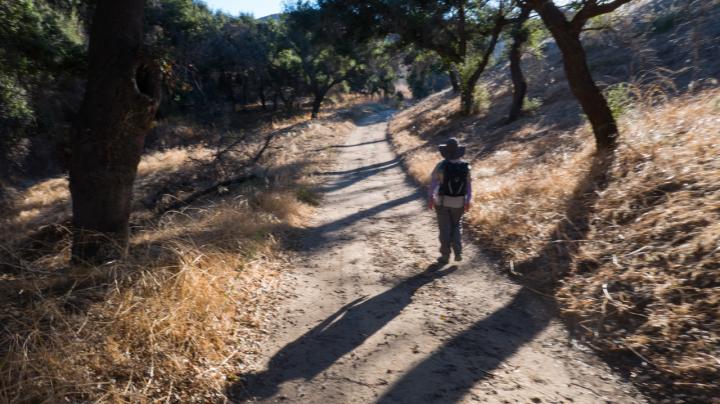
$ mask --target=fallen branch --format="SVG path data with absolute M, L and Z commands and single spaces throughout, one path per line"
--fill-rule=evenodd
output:
M 190 204 L 202 197 L 211 193 L 218 192 L 221 188 L 242 183 L 259 178 L 256 174 L 248 174 L 230 179 L 217 183 L 212 186 L 193 193 L 186 197 L 158 210 L 156 215 L 160 216 L 165 213 L 172 210 L 176 210 L 182 207 Z
M 239 176 L 217 183 L 207 188 L 197 191 L 182 199 L 176 198 L 176 201 L 167 206 L 158 208 L 157 205 L 163 195 L 167 195 L 167 192 L 161 192 L 151 199 L 146 198 L 144 204 L 148 209 L 156 211 L 156 215 L 160 216 L 169 211 L 178 209 L 192 203 L 203 196 L 216 192 L 221 188 L 259 178 L 256 174 L 244 174 Z M 265 136 L 260 147 L 251 158 L 238 167 L 234 167 L 235 170 L 247 173 L 257 166 L 271 145 L 272 141 L 277 137 L 300 129 L 301 125 L 307 125 L 307 121 L 299 125 L 294 125 L 274 131 Z M 246 140 L 247 135 L 244 135 L 228 146 L 214 154 L 214 159 L 205 165 L 209 166 L 217 164 L 223 156 L 232 151 Z
M 273 131 L 266 136 L 260 148 L 250 160 L 249 165 L 255 164 L 260 160 L 274 138 L 280 135 L 286 134 L 295 130 L 296 130 L 298 125 L 293 125 L 288 127 Z M 226 154 L 235 150 L 238 145 L 243 144 L 247 138 L 247 134 L 245 134 L 223 149 L 214 154 L 214 158 L 213 163 L 221 159 Z

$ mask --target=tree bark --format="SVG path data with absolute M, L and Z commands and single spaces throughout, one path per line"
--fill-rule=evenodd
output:
M 291 94 L 286 97 L 281 86 L 279 85 L 275 85 L 275 105 L 277 105 L 277 98 L 279 97 L 283 104 L 285 108 L 286 112 L 290 113 L 293 112 L 293 106 L 294 98 Z
M 566 75 L 571 91 L 579 102 L 592 127 L 598 150 L 613 150 L 616 146 L 618 131 L 617 125 L 606 100 L 594 81 L 587 63 L 586 54 L 580 40 L 581 27 L 568 21 L 563 13 L 551 0 L 535 0 L 529 3 L 540 16 L 555 40 L 563 56 L 563 62 Z
M 473 111 L 474 98 L 474 94 L 475 84 L 473 83 L 472 85 L 466 84 L 461 90 L 461 111 L 462 115 L 467 116 L 471 115 Z
M 480 77 L 486 68 L 492 55 L 505 22 L 504 18 L 499 16 L 492 30 L 490 41 L 487 46 L 481 60 L 476 68 L 462 85 L 461 92 L 461 111 L 463 115 L 468 116 L 472 114 L 474 101 L 474 91 L 477 83 Z
M 312 120 L 317 118 L 323 101 L 327 92 L 328 91 L 324 91 L 320 90 L 321 91 L 314 92 L 314 99 L 313 99 L 311 116 Z
M 263 80 L 260 80 L 259 92 L 259 96 L 261 103 L 262 109 L 263 111 L 267 110 L 267 105 L 265 93 L 265 86 Z
M 521 66 L 522 50 L 524 45 L 528 38 L 528 33 L 523 24 L 528 20 L 531 9 L 528 7 L 522 7 L 512 34 L 513 38 L 513 42 L 509 54 L 511 76 L 513 87 L 513 97 L 508 116 L 507 124 L 517 120 L 522 112 L 523 105 L 527 90 L 527 83 L 523 74 Z
M 160 71 L 157 65 L 143 58 L 141 54 L 145 0 L 98 0 L 90 34 L 88 61 L 88 78 L 83 102 L 73 137 L 72 152 L 69 170 L 73 218 L 73 234 L 72 259 L 74 263 L 98 264 L 123 257 L 127 250 L 129 232 L 128 227 L 133 185 L 145 138 L 159 104 L 160 92 Z
M 460 86 L 457 74 L 453 67 L 448 68 L 448 73 L 450 81 L 452 87 L 452 91 L 456 94 L 460 92 Z

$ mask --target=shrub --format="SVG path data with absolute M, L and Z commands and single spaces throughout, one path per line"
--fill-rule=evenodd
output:
M 542 106 L 542 100 L 538 98 L 536 98 L 526 97 L 523 104 L 523 109 L 528 112 L 530 112 L 534 111 L 538 109 Z
M 623 115 L 630 108 L 634 101 L 632 94 L 632 86 L 628 83 L 619 83 L 607 87 L 605 90 L 605 95 L 609 106 L 613 115 L 616 119 Z
M 660 34 L 667 33 L 675 27 L 677 20 L 677 13 L 673 12 L 667 12 L 658 16 L 652 23 L 652 29 L 654 34 Z
M 480 111 L 487 110 L 490 106 L 491 102 L 489 93 L 487 89 L 484 85 L 476 85 L 474 92 L 474 101 L 473 110 L 477 112 Z

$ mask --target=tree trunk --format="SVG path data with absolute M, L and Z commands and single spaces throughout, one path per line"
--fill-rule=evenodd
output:
M 580 39 L 580 31 L 573 28 L 569 23 L 560 9 L 550 1 L 533 2 L 533 7 L 538 13 L 554 38 L 563 56 L 563 62 L 566 75 L 571 91 L 578 100 L 592 127 L 598 150 L 611 150 L 615 149 L 618 132 L 617 125 L 605 98 L 593 79 L 587 63 L 586 55 Z
M 222 72 L 220 76 L 219 84 L 226 90 L 227 94 L 227 99 L 231 102 L 234 110 L 236 103 L 236 99 L 234 89 L 234 80 L 231 73 L 227 72 Z
M 282 87 L 278 86 L 276 88 L 276 94 L 275 92 L 276 97 L 279 97 L 285 107 L 286 111 L 290 113 L 291 112 L 293 111 L 293 102 L 294 98 L 290 95 L 286 97 L 284 93 L 283 92 Z
M 500 34 L 504 25 L 504 19 L 499 18 L 496 23 L 493 29 L 490 40 L 480 62 L 472 73 L 462 85 L 461 92 L 461 111 L 463 115 L 468 116 L 473 113 L 474 95 L 474 91 L 478 81 L 488 64 L 497 43 Z
M 267 110 L 267 105 L 265 93 L 265 88 L 264 83 L 261 79 L 260 84 L 259 92 L 259 96 L 261 103 L 262 109 L 263 111 Z
M 294 112 L 295 108 L 295 97 L 292 93 L 287 96 L 281 96 L 281 100 L 282 100 L 285 107 L 286 112 L 290 113 Z
M 462 87 L 461 92 L 461 111 L 462 115 L 467 116 L 471 115 L 473 112 L 474 100 L 474 96 L 475 82 L 471 85 L 467 84 Z
M 448 69 L 448 73 L 450 80 L 450 82 L 452 87 L 452 91 L 456 94 L 460 92 L 460 87 L 459 82 L 456 71 L 451 67 Z
M 69 170 L 73 218 L 73 234 L 72 259 L 74 263 L 97 264 L 124 257 L 127 249 L 129 233 L 128 224 L 131 206 L 132 189 L 146 134 L 159 104 L 160 90 L 160 69 L 154 64 L 142 59 L 144 0 L 98 0 L 90 34 L 88 61 L 88 78 L 83 102 L 73 138 L 72 153 Z
M 527 83 L 523 74 L 521 66 L 522 50 L 523 46 L 528 38 L 528 32 L 523 26 L 529 17 L 531 9 L 528 7 L 523 7 L 514 27 L 513 34 L 513 43 L 509 53 L 511 77 L 513 86 L 513 98 L 508 116 L 507 123 L 510 123 L 518 119 L 522 111 L 523 105 L 527 90 Z
M 326 91 L 324 91 L 320 90 L 320 91 L 314 93 L 314 97 L 312 105 L 312 109 L 311 118 L 315 120 L 318 116 L 321 106 L 326 94 Z
M 248 87 L 249 79 L 246 74 L 242 79 L 242 97 L 243 111 L 249 102 L 249 94 Z

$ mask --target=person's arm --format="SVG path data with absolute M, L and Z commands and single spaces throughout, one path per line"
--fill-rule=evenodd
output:
M 435 196 L 437 193 L 439 188 L 439 184 L 438 171 L 439 165 L 436 165 L 431 174 L 431 181 L 430 185 L 428 189 L 428 209 L 433 209 L 435 201 Z
M 472 176 L 470 172 L 468 172 L 467 178 L 466 183 L 467 181 L 467 191 L 465 196 L 465 200 L 464 207 L 466 212 L 468 211 L 471 205 L 472 201 Z

